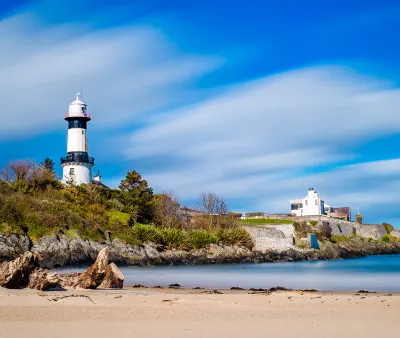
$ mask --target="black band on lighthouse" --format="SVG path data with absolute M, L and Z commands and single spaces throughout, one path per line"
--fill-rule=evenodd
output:
M 72 119 L 68 120 L 68 127 L 69 129 L 76 128 L 87 129 L 87 121 L 82 119 Z
M 95 159 L 93 157 L 89 157 L 88 153 L 86 152 L 68 152 L 66 157 L 61 158 L 61 163 L 73 163 L 71 162 L 78 163 L 83 163 L 95 165 L 94 164 Z

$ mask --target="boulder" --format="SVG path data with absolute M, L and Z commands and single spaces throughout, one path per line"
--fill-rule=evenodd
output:
M 8 236 L 4 234 L 0 233 L 0 262 L 4 261 L 8 261 L 16 259 L 17 257 L 25 252 L 29 251 L 31 243 L 28 237 L 24 234 L 20 235 L 12 234 Z
M 85 289 L 94 289 L 98 287 L 102 282 L 105 277 L 108 264 L 109 256 L 109 250 L 107 246 L 100 251 L 94 264 L 84 273 L 79 276 L 79 281 L 77 285 Z
M 327 241 L 323 241 L 325 242 L 320 243 L 320 248 L 318 254 L 318 259 L 339 259 L 341 256 L 341 248 L 340 248 L 331 242 Z
M 79 286 L 79 282 L 80 278 L 83 273 L 73 272 L 75 273 L 63 274 L 59 275 L 59 285 L 64 288 L 74 288 Z
M 29 279 L 31 272 L 39 266 L 37 257 L 30 252 L 27 252 L 13 261 L 1 264 L 0 267 L 0 286 L 11 289 L 23 288 L 27 287 L 29 283 Z
M 102 288 L 123 289 L 124 277 L 122 273 L 119 269 L 114 263 L 110 263 L 107 267 L 104 279 L 100 285 L 101 289 Z
M 324 221 L 319 221 L 315 227 L 315 228 L 313 232 L 319 240 L 326 239 L 330 239 L 332 236 L 332 230 L 328 222 Z
M 54 234 L 49 236 L 44 237 L 32 246 L 31 252 L 39 257 L 40 266 L 43 268 L 51 268 L 68 265 L 70 263 L 70 259 L 69 238 L 65 235 L 58 235 Z
M 55 272 L 48 272 L 47 270 L 41 269 L 36 269 L 30 274 L 28 288 L 32 289 L 43 290 L 47 290 L 50 288 L 55 288 L 59 287 L 60 278 L 59 277 Z

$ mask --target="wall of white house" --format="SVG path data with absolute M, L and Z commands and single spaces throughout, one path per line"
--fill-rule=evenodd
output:
M 301 200 L 301 206 L 296 210 L 291 210 L 291 213 L 295 214 L 297 216 L 306 216 L 323 215 L 324 213 L 324 203 L 319 196 L 318 192 L 317 192 L 313 190 L 309 190 L 307 196 Z

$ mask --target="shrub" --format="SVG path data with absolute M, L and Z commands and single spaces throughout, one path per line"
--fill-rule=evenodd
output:
M 0 198 L 0 223 L 3 222 L 8 223 L 12 225 L 21 225 L 23 221 L 23 216 L 17 206 L 17 202 L 14 200 L 6 199 L 8 200 L 1 200 Z
M 387 233 L 388 234 L 389 234 L 396 229 L 391 225 L 392 224 L 386 223 L 381 224 L 383 225 Z
M 253 248 L 254 244 L 251 237 L 247 231 L 243 229 L 239 228 L 237 229 L 224 229 L 217 231 L 216 235 L 218 239 L 218 242 L 220 242 L 225 245 L 238 245 L 246 247 L 250 249 Z
M 161 229 L 157 229 L 159 234 L 159 240 L 160 244 L 165 245 L 171 247 L 179 248 L 182 247 L 185 242 L 186 238 L 186 232 L 182 230 L 175 228 L 159 228 Z
M 384 243 L 388 243 L 392 240 L 391 239 L 389 235 L 384 235 L 381 239 Z
M 108 211 L 109 221 L 111 223 L 115 223 L 123 225 L 128 225 L 129 217 L 130 219 L 130 214 L 117 211 Z
M 159 239 L 159 236 L 156 229 L 153 225 L 150 225 L 137 223 L 132 227 L 132 231 L 134 236 L 138 241 L 143 243 L 146 242 L 153 242 L 157 243 Z
M 313 226 L 315 227 L 318 223 L 318 221 L 314 220 L 310 220 L 309 223 Z
M 188 231 L 188 235 L 186 243 L 189 249 L 199 249 L 207 247 L 209 247 L 209 245 L 214 243 L 218 243 L 218 237 L 214 234 L 208 231 L 204 230 L 194 230 L 189 232 Z

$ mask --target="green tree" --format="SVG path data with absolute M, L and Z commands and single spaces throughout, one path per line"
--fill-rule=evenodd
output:
M 55 163 L 54 161 L 47 157 L 40 163 L 40 167 L 52 178 L 56 178 Z
M 153 200 L 153 190 L 148 186 L 147 181 L 142 179 L 140 174 L 135 171 L 130 171 L 124 180 L 122 180 L 119 187 L 121 191 L 121 198 L 124 205 L 124 212 L 131 213 L 131 219 L 136 222 L 143 223 L 152 223 L 154 215 Z

